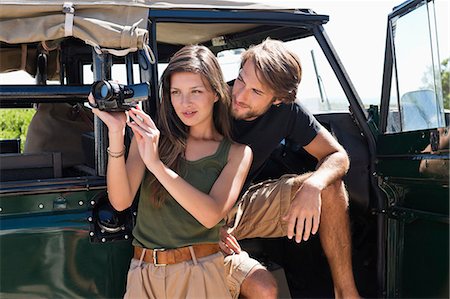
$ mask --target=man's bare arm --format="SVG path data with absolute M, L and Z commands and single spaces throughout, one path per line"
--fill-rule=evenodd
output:
M 307 152 L 317 158 L 318 162 L 316 169 L 311 176 L 306 179 L 297 191 L 292 202 L 288 212 L 283 218 L 288 224 L 288 230 L 287 235 L 289 239 L 295 237 L 296 242 L 301 242 L 301 240 L 308 240 L 311 233 L 313 234 L 317 233 L 320 224 L 321 204 L 321 192 L 327 187 L 345 175 L 349 167 L 349 159 L 347 154 L 343 148 L 325 128 L 321 128 L 318 134 L 308 145 L 304 147 Z

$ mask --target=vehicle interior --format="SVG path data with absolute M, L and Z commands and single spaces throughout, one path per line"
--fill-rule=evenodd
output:
M 173 53 L 185 45 L 198 43 L 209 47 L 220 59 L 227 80 L 232 81 L 239 70 L 239 52 L 269 37 L 289 42 L 292 47 L 301 49 L 299 56 L 304 66 L 304 78 L 297 97 L 311 109 L 321 124 L 328 129 L 345 148 L 350 156 L 351 165 L 345 180 L 349 193 L 353 249 L 353 259 L 356 282 L 363 297 L 377 297 L 377 282 L 376 227 L 370 182 L 370 160 L 367 142 L 352 113 L 352 109 L 338 81 L 315 40 L 311 28 L 306 26 L 266 25 L 258 23 L 209 23 L 163 22 L 156 20 L 155 31 L 157 41 L 150 44 L 158 63 L 150 65 L 142 51 L 134 52 L 122 58 L 108 54 L 110 79 L 125 84 L 135 83 L 150 80 L 152 92 L 149 100 L 142 105 L 152 116 L 157 108 L 157 77 Z M 1 85 L 0 108 L 37 109 L 31 122 L 24 148 L 19 148 L 17 139 L 1 140 L 1 192 L 29 186 L 44 186 L 56 181 L 77 184 L 86 184 L 99 179 L 93 117 L 86 105 L 86 97 L 93 82 L 93 51 L 91 46 L 73 37 L 47 43 L 13 44 L 2 43 L 0 48 L 1 72 L 24 69 L 36 79 L 36 90 L 30 85 Z M 242 244 L 252 255 L 263 260 L 269 269 L 283 267 L 291 298 L 333 297 L 332 282 L 326 259 L 321 249 L 318 236 L 314 236 L 311 241 L 298 244 L 286 238 L 245 240 Z M 258 180 L 277 177 L 285 173 L 301 173 L 315 168 L 317 161 L 297 145 L 286 139 L 273 153 Z M 121 238 L 114 229 L 109 240 L 113 241 Z M 10 65 L 14 61 L 25 61 L 25 65 Z M 324 90 L 328 96 L 324 97 L 319 96 Z

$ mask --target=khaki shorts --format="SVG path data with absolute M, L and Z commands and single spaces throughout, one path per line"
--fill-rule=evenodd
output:
M 312 173 L 306 173 L 300 176 L 291 174 L 285 175 L 278 179 L 272 180 L 267 180 L 249 187 L 232 211 L 227 216 L 226 221 L 229 233 L 231 233 L 239 240 L 249 238 L 273 238 L 286 236 L 287 232 L 287 224 L 281 218 L 286 215 L 296 191 L 305 179 L 309 177 Z
M 182 262 L 177 264 L 164 266 L 157 266 L 148 263 L 142 262 L 137 259 L 132 259 L 128 273 L 126 295 L 123 297 L 128 299 L 145 298 L 156 298 L 154 299 L 166 298 L 232 298 L 226 283 L 223 254 L 220 252 L 209 256 L 198 259 L 196 263 L 192 261 Z
M 273 238 L 286 236 L 287 232 L 287 224 L 281 220 L 288 210 L 295 193 L 304 180 L 309 177 L 312 173 L 307 173 L 300 176 L 291 174 L 285 175 L 278 179 L 272 180 L 267 180 L 251 186 L 244 194 L 238 203 L 228 215 L 226 221 L 229 233 L 232 233 L 239 240 L 249 238 Z M 239 254 L 231 255 L 225 257 L 225 267 L 228 272 L 227 280 L 228 286 L 234 298 L 237 298 L 242 283 L 254 267 L 264 268 L 259 262 L 251 258 L 245 251 Z

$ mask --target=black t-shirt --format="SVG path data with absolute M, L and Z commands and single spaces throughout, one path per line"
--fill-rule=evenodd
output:
M 320 125 L 313 115 L 306 110 L 301 104 L 291 103 L 293 104 L 282 104 L 278 106 L 272 105 L 267 112 L 256 119 L 251 121 L 237 120 L 232 120 L 232 130 L 233 138 L 236 142 L 250 146 L 253 152 L 253 161 L 245 183 L 247 187 L 258 174 L 271 154 L 283 139 L 289 140 L 301 146 L 306 146 L 314 139 L 320 129 Z

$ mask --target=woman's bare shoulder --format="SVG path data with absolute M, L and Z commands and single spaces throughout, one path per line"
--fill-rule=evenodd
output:
M 232 142 L 231 145 L 229 154 L 229 158 L 230 160 L 235 158 L 240 160 L 245 159 L 250 159 L 250 162 L 253 156 L 251 148 L 247 145 L 234 142 Z

